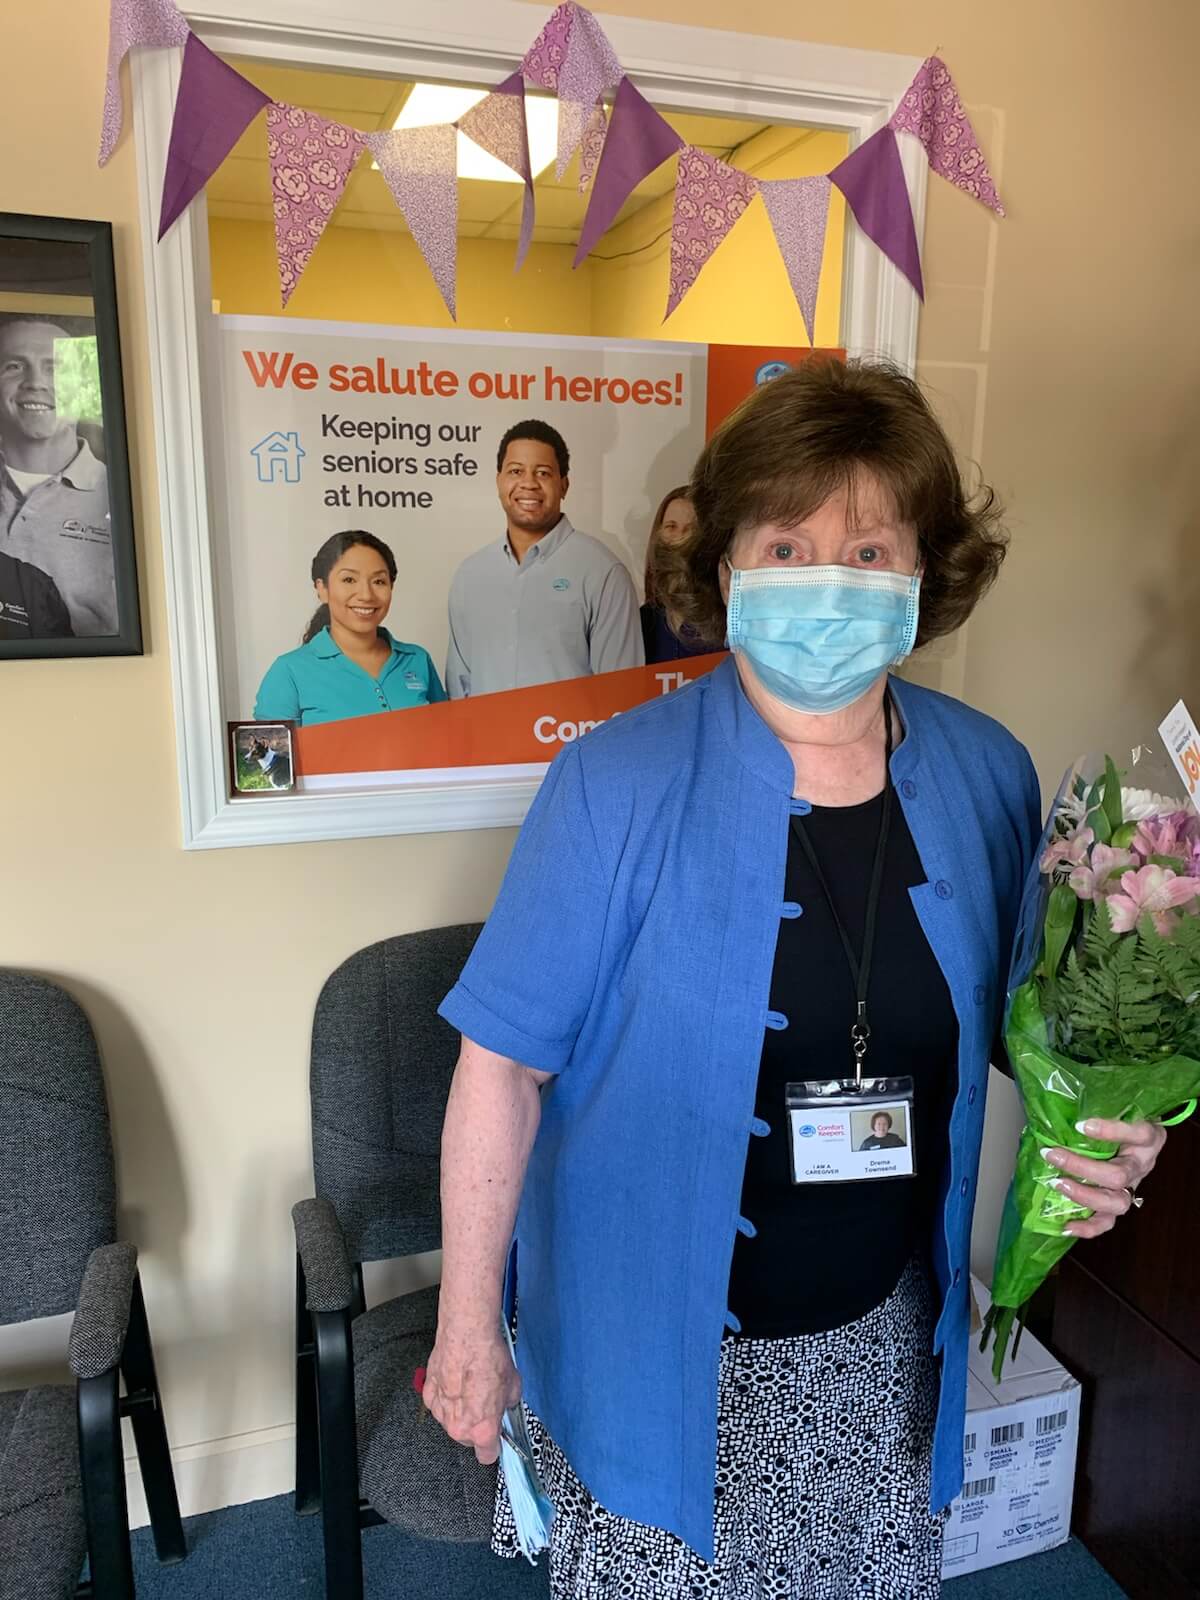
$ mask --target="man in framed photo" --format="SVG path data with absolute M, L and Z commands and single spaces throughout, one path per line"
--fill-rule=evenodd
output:
M 49 576 L 67 606 L 72 632 L 81 637 L 117 634 L 118 616 L 106 470 L 79 431 L 78 401 L 59 389 L 56 370 L 61 343 L 75 337 L 63 323 L 46 314 L 0 312 L 0 552 L 29 564 Z
M 546 422 L 532 418 L 509 428 L 499 443 L 496 488 L 506 519 L 505 535 L 467 557 L 453 577 L 449 597 L 449 642 L 445 686 L 452 699 L 586 676 L 644 664 L 639 608 L 632 579 L 619 558 L 600 541 L 575 529 L 561 508 L 569 488 L 569 450 L 561 434 Z
M 73 637 L 73 633 L 68 610 L 54 582 L 45 573 L 25 562 L 0 553 L 0 640 L 18 640 Z

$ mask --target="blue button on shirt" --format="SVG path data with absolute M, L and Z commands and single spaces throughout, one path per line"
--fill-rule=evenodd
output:
M 341 652 L 326 626 L 304 646 L 279 656 L 265 674 L 255 702 L 254 716 L 257 721 L 290 720 L 306 726 L 444 701 L 447 697 L 430 656 L 421 646 L 396 640 L 386 629 L 379 630 L 390 644 L 391 654 L 376 678 Z
M 754 1106 L 783 888 L 794 775 L 790 757 L 744 696 L 732 659 L 699 681 L 610 721 L 556 758 L 529 813 L 493 912 L 441 1015 L 480 1045 L 556 1076 L 546 1086 L 516 1226 L 515 1273 L 520 1304 L 519 1360 L 527 1400 L 595 1498 L 614 1514 L 675 1532 L 703 1559 L 712 1561 L 718 1364 L 749 1137 L 762 1131 Z M 1024 876 L 1040 833 L 1039 789 L 1027 752 L 998 724 L 951 699 L 900 681 L 894 691 L 906 731 L 890 770 L 929 882 L 911 890 L 920 923 L 948 982 L 959 1026 L 958 1080 L 932 1254 L 940 1300 L 933 1348 L 943 1356 L 930 1508 L 944 1507 L 962 1488 L 968 1318 L 966 1275 L 973 1191 L 980 1146 L 989 1051 L 999 1017 L 973 1000 L 977 984 L 1000 996 Z

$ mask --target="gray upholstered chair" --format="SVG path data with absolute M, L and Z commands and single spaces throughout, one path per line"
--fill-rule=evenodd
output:
M 489 1538 L 497 1469 L 480 1467 L 472 1452 L 452 1443 L 426 1413 L 413 1387 L 414 1372 L 427 1360 L 436 1331 L 438 1288 L 421 1289 L 366 1308 L 361 1264 L 404 1257 L 441 1248 L 440 1137 L 460 1036 L 435 1014 L 438 1004 L 457 978 L 480 930 L 474 923 L 400 936 L 359 950 L 330 976 L 317 1001 L 311 1051 L 312 1138 L 316 1197 L 293 1207 L 296 1242 L 296 1511 L 322 1511 L 328 1600 L 358 1600 L 362 1593 L 361 1529 L 387 1520 L 425 1538 L 467 1541 Z
M 116 1241 L 116 1194 L 107 1102 L 95 1040 L 86 1016 L 70 996 L 53 984 L 20 972 L 0 971 L 0 1324 L 17 1324 L 74 1310 L 68 1358 L 76 1383 L 0 1392 L 0 1600 L 60 1600 L 78 1594 L 121 1600 L 134 1595 L 120 1417 L 130 1416 L 160 1560 L 181 1561 L 185 1548 L 134 1247 Z M 85 1553 L 89 1557 L 90 1581 L 77 1585 Z

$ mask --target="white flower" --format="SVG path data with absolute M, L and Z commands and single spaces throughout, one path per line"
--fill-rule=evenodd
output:
M 1125 822 L 1135 821 L 1139 822 L 1151 817 L 1170 814 L 1185 809 L 1184 804 L 1181 800 L 1163 795 L 1148 789 L 1123 788 L 1121 792 L 1121 814 Z

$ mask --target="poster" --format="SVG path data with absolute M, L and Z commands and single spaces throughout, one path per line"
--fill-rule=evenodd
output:
M 223 316 L 214 319 L 224 469 L 215 485 L 217 560 L 227 718 L 250 718 L 271 663 L 297 648 L 317 602 L 309 569 L 317 549 L 337 530 L 365 530 L 388 546 L 397 567 L 385 627 L 431 662 L 448 698 L 426 704 L 298 726 L 296 755 L 301 789 L 344 787 L 467 770 L 470 776 L 534 770 L 595 723 L 711 668 L 720 653 L 646 667 L 640 644 L 615 658 L 616 667 L 510 686 L 492 681 L 477 694 L 453 651 L 448 605 L 457 572 L 477 551 L 511 555 L 497 482 L 497 447 L 509 426 L 534 417 L 552 425 L 569 447 L 570 465 L 561 510 L 575 529 L 599 542 L 635 608 L 641 602 L 647 541 L 656 508 L 669 489 L 686 482 L 713 420 L 753 386 L 811 352 L 648 342 Z M 567 591 L 574 579 L 558 576 L 551 589 Z

